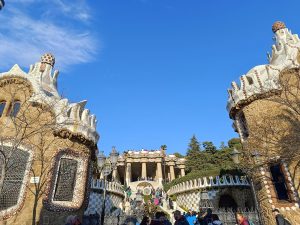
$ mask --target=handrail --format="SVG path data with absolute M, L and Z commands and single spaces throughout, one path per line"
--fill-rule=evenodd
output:
M 92 179 L 91 184 L 91 189 L 100 190 L 104 190 L 104 184 L 105 186 L 107 191 L 110 192 L 124 196 L 125 196 L 124 192 L 123 187 L 120 183 L 107 181 L 103 182 L 105 181 L 102 179 Z
M 236 186 L 250 186 L 249 182 L 245 176 L 240 176 L 234 175 L 236 176 L 228 175 L 224 175 L 220 177 L 221 176 L 211 177 L 213 176 L 208 177 L 204 177 L 196 179 L 183 182 L 175 185 L 171 187 L 167 193 L 169 194 L 167 195 L 172 195 L 189 191 L 193 190 L 210 188 L 213 187 Z

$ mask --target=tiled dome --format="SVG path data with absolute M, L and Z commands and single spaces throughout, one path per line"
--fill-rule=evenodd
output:
M 51 65 L 53 67 L 55 63 L 55 57 L 50 53 L 45 53 L 41 58 L 41 63 L 45 63 Z

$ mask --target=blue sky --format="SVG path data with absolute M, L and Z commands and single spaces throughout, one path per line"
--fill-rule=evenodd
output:
M 170 0 L 100 0 L 96 1 L 70 0 L 6 0 L 6 6 L 0 13 L 0 71 L 6 71 L 16 62 L 26 71 L 31 63 L 35 63 L 43 52 L 52 52 L 56 57 L 56 69 L 60 69 L 59 88 L 61 93 L 72 101 L 88 100 L 87 107 L 98 116 L 98 130 L 100 134 L 99 149 L 109 152 L 114 144 L 119 151 L 130 149 L 157 149 L 163 144 L 167 144 L 169 153 L 176 152 L 185 153 L 190 138 L 194 133 L 200 141 L 213 141 L 217 146 L 231 138 L 236 136 L 231 127 L 231 121 L 226 110 L 227 89 L 233 81 L 256 65 L 267 63 L 266 52 L 271 51 L 272 35 L 271 27 L 274 21 L 281 20 L 294 32 L 300 32 L 300 27 L 298 9 L 300 5 L 299 1 L 287 1 L 283 5 L 282 1 L 244 1 L 234 0 L 230 1 Z

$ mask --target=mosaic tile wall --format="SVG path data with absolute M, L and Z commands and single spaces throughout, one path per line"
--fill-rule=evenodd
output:
M 102 193 L 91 191 L 90 194 L 88 207 L 85 212 L 84 214 L 87 215 L 91 214 L 95 214 L 97 212 L 100 216 L 101 214 L 103 201 L 103 197 Z M 112 193 L 107 193 L 106 197 L 105 210 L 105 214 L 108 215 L 112 214 L 113 213 L 112 210 L 115 206 L 115 208 L 120 208 L 120 204 L 123 200 L 123 197 Z

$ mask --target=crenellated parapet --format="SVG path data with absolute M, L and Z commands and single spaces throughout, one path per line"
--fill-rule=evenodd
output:
M 297 34 L 292 34 L 292 32 L 285 27 L 284 23 L 278 21 L 274 23 L 272 27 L 275 37 L 275 43 L 272 47 L 272 54 L 268 56 L 269 64 L 256 66 L 244 75 L 241 75 L 239 85 L 235 82 L 231 83 L 232 88 L 228 90 L 229 98 L 227 104 L 227 109 L 231 118 L 233 119 L 237 111 L 245 105 L 257 99 L 268 97 L 279 92 L 280 91 L 279 78 L 280 73 L 284 70 L 299 67 L 300 63 L 300 40 Z
M 67 130 L 73 133 L 83 135 L 86 139 L 92 141 L 95 145 L 99 138 L 96 128 L 97 123 L 96 116 L 91 114 L 89 110 L 85 108 L 87 101 L 83 101 L 76 103 L 70 103 L 68 99 L 61 97 L 57 89 L 57 82 L 59 71 L 57 70 L 53 71 L 55 60 L 54 56 L 48 53 L 41 56 L 41 61 L 31 65 L 28 73 L 24 72 L 18 65 L 14 65 L 9 72 L 0 73 L 0 79 L 10 78 L 14 77 L 23 79 L 28 81 L 32 87 L 33 93 L 29 100 L 30 102 L 44 104 L 51 107 L 54 111 L 58 129 Z
M 250 184 L 246 177 L 242 176 L 223 175 L 222 177 L 218 176 L 214 177 L 205 177 L 187 181 L 185 182 L 180 183 L 176 185 L 172 186 L 168 192 L 168 195 L 172 195 L 191 191 L 195 190 L 204 189 L 210 188 L 235 186 L 236 187 L 241 186 L 239 187 L 245 186 L 249 187 L 251 185 Z

